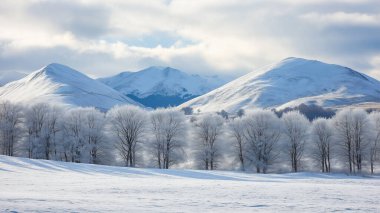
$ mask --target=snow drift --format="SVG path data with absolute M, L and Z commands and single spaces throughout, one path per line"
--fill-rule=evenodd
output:
M 1 182 L 0 205 L 0 212 L 179 212 L 300 212 L 327 212 L 342 211 L 365 212 L 378 212 L 380 208 L 378 204 L 380 182 L 380 178 L 366 178 L 336 174 L 317 174 L 309 173 L 287 174 L 272 174 L 262 175 L 237 172 L 217 171 L 142 169 L 59 162 L 0 156 L 0 178 Z

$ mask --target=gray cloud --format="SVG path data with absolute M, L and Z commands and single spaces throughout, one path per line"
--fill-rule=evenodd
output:
M 57 28 L 63 31 L 69 31 L 81 37 L 93 38 L 108 34 L 112 29 L 109 23 L 109 19 L 112 12 L 104 5 L 88 5 L 84 4 L 79 1 L 68 1 L 52 0 L 50 1 L 38 1 L 34 4 L 28 5 L 27 11 L 28 15 L 33 16 L 44 22 L 48 22 L 53 28 Z
M 5 0 L 0 6 L 0 25 L 5 27 L 0 33 L 0 70 L 32 70 L 51 62 L 63 63 L 96 76 L 110 75 L 123 70 L 134 70 L 154 65 L 173 66 L 189 72 L 238 76 L 268 63 L 275 62 L 289 56 L 293 56 L 318 59 L 347 66 L 380 78 L 380 2 L 376 0 L 329 0 L 309 1 L 293 0 L 243 1 L 221 0 L 190 1 L 174 0 L 150 1 L 116 0 L 104 2 L 100 0 L 86 1 L 35 1 Z

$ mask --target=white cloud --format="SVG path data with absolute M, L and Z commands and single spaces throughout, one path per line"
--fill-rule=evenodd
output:
M 380 27 L 380 14 L 371 14 L 357 13 L 337 12 L 324 14 L 313 12 L 312 13 L 308 13 L 301 16 L 301 18 L 305 19 L 313 23 L 317 23 L 325 25 L 347 25 L 372 26 L 376 26 Z
M 328 63 L 337 61 L 360 70 L 371 66 L 371 57 L 380 54 L 380 29 L 380 16 L 373 12 L 380 7 L 380 2 L 368 0 L 302 1 L 298 0 L 263 1 L 201 0 L 190 1 L 184 0 L 138 0 L 80 0 L 76 1 L 42 0 L 25 1 L 21 0 L 4 0 L 0 6 L 0 45 L 0 61 L 11 61 L 24 60 L 30 55 L 34 65 L 39 62 L 42 67 L 48 58 L 37 58 L 37 56 L 53 55 L 55 61 L 62 61 L 75 68 L 87 70 L 93 75 L 113 74 L 120 70 L 136 69 L 154 65 L 167 65 L 194 72 L 244 73 L 263 65 L 277 61 L 289 56 L 309 57 L 319 59 L 328 59 Z M 19 69 L 30 69 L 31 64 L 26 62 L 21 64 L 13 64 Z M 57 49 L 66 51 L 76 57 L 51 53 Z M 356 33 L 347 33 L 347 29 L 333 28 L 324 26 L 344 26 Z M 359 26 L 364 27 L 359 35 L 355 28 Z M 371 29 L 371 36 L 365 35 L 367 27 Z M 353 51 L 345 50 L 349 46 L 355 46 Z M 152 42 L 148 45 L 142 45 L 141 42 Z M 0 71 L 6 67 L 2 64 Z M 7 64 L 7 69 L 12 65 Z
M 380 80 L 380 55 L 379 55 L 372 57 L 370 60 L 370 64 L 372 67 L 372 68 L 369 73 L 372 76 Z

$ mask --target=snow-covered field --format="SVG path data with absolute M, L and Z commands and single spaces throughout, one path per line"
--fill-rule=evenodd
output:
M 216 171 L 176 170 L 140 169 L 67 163 L 0 156 L 0 212 L 153 212 L 290 212 L 328 212 L 339 211 L 362 212 L 380 212 L 380 177 L 356 177 L 339 174 L 330 175 L 307 173 L 266 175 L 248 174 L 236 172 Z

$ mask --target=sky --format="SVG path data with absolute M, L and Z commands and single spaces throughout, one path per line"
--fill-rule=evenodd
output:
M 61 63 L 81 71 L 93 77 L 100 77 L 113 75 L 122 71 L 133 71 L 152 66 L 170 66 L 190 73 L 226 76 L 239 76 L 265 65 L 274 63 L 291 56 L 312 59 L 347 66 L 376 78 L 380 80 L 380 0 L 210 0 L 70 0 L 1 0 L 0 9 L 0 73 L 17 71 L 26 72 L 34 71 L 52 62 Z

